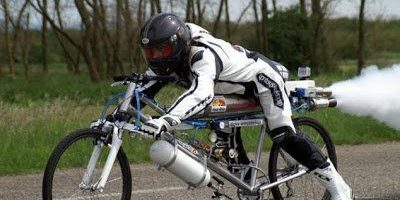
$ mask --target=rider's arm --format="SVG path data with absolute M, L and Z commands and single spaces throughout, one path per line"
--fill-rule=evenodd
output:
M 153 80 L 144 85 L 143 88 L 142 93 L 151 98 L 154 98 L 157 93 L 166 85 L 166 82 L 160 81 L 155 81 Z M 156 74 L 150 69 L 145 72 L 145 75 L 154 76 L 156 76 Z M 136 101 L 132 101 L 132 105 L 135 106 L 136 106 Z M 144 103 L 141 104 L 142 108 L 147 105 Z
M 178 98 L 172 106 L 168 111 L 167 114 L 177 117 L 180 119 L 185 119 L 195 114 L 203 109 L 211 102 L 214 95 L 214 81 L 221 68 L 220 63 L 215 61 L 216 59 L 213 54 L 209 49 L 205 48 L 201 48 L 191 57 L 191 71 L 194 77 L 190 88 Z

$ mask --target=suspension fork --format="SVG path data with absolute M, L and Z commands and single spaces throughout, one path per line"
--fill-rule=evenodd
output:
M 108 156 L 104 167 L 98 184 L 96 186 L 95 184 L 95 189 L 99 189 L 101 192 L 105 186 L 106 183 L 109 175 L 111 171 L 112 167 L 114 163 L 119 150 L 122 144 L 122 129 L 121 129 L 116 126 L 114 126 L 113 129 L 112 141 L 110 151 Z
M 94 184 L 92 189 L 94 190 L 98 190 L 102 192 L 104 188 L 110 174 L 111 170 L 116 158 L 120 148 L 122 144 L 122 129 L 121 129 L 114 125 L 113 129 L 112 140 L 110 150 L 105 164 L 101 175 L 98 181 Z M 98 142 L 94 149 L 85 173 L 81 184 L 81 188 L 84 187 L 87 189 L 89 186 L 91 177 L 96 166 L 96 164 L 100 155 L 102 146 L 103 144 L 100 142 Z
M 90 187 L 90 180 L 93 174 L 96 164 L 101 153 L 101 150 L 103 146 L 104 145 L 102 141 L 98 140 L 96 140 L 96 145 L 95 145 L 91 156 L 82 180 L 79 186 L 82 189 L 89 189 Z

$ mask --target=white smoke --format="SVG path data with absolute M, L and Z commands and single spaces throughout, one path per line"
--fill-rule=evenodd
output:
M 336 99 L 337 99 L 338 103 L 337 107 L 344 112 L 357 115 L 358 116 L 370 116 L 386 124 L 395 129 L 400 130 L 400 64 L 395 64 L 393 66 L 379 70 L 377 66 L 370 66 L 364 69 L 359 76 L 352 79 L 335 83 L 330 86 Z

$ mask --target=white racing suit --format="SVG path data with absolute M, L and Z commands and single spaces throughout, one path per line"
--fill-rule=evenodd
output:
M 310 171 L 329 166 L 327 159 L 314 145 L 308 138 L 296 133 L 291 117 L 291 106 L 284 87 L 284 81 L 274 62 L 255 52 L 249 51 L 239 46 L 234 46 L 227 42 L 213 37 L 204 29 L 194 24 L 187 23 L 191 33 L 191 47 L 188 60 L 185 66 L 178 67 L 179 71 L 175 72 L 178 77 L 185 79 L 183 85 L 187 84 L 188 90 L 182 94 L 168 110 L 167 114 L 175 116 L 183 120 L 203 110 L 212 100 L 215 94 L 227 94 L 236 93 L 254 96 L 259 99 L 261 105 L 267 121 L 270 135 L 273 141 L 277 143 L 294 158 L 309 169 Z M 146 86 L 150 88 L 145 93 L 153 97 L 158 91 L 162 87 L 163 83 L 157 82 L 151 82 Z M 248 160 L 246 156 L 242 161 L 244 164 L 248 164 Z M 146 73 L 153 73 L 150 70 Z M 240 134 L 239 141 L 241 143 Z

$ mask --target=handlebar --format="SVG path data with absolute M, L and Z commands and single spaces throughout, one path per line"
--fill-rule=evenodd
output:
M 129 82 L 142 83 L 146 83 L 154 80 L 157 81 L 163 81 L 170 82 L 177 81 L 178 79 L 177 77 L 173 76 L 168 76 L 170 75 L 164 76 L 160 76 L 158 75 L 154 76 L 143 74 L 135 74 L 137 73 L 130 75 L 114 76 L 113 79 L 114 82 Z

